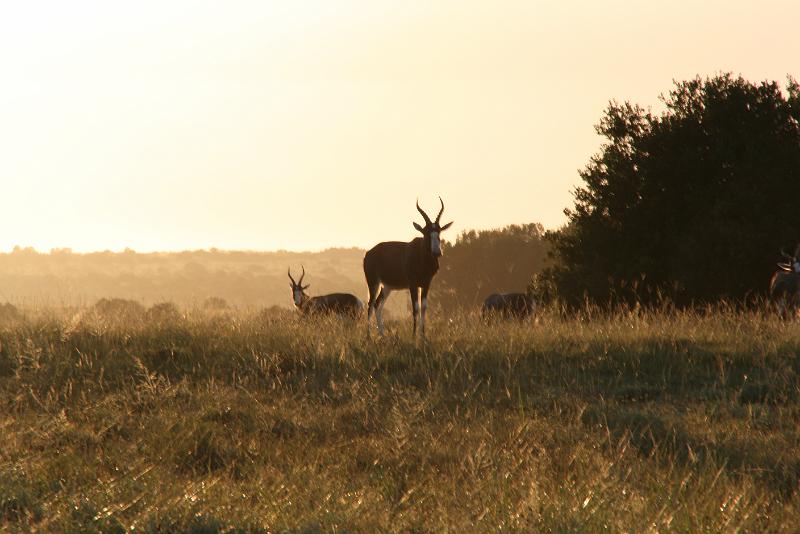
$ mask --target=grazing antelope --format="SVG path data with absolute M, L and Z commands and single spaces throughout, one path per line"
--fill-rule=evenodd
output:
M 303 266 L 302 276 L 298 282 L 294 281 L 289 268 L 288 275 L 291 283 L 294 305 L 305 315 L 332 313 L 355 317 L 360 314 L 364 306 L 362 301 L 352 294 L 346 293 L 335 293 L 321 296 L 311 297 L 304 292 L 311 284 L 303 286 L 302 284 L 305 273 Z
M 379 243 L 366 253 L 363 262 L 364 271 L 369 291 L 369 300 L 367 316 L 369 333 L 371 317 L 375 311 L 378 330 L 381 335 L 384 331 L 382 312 L 386 301 L 392 290 L 409 289 L 412 304 L 413 332 L 416 336 L 418 312 L 420 319 L 420 330 L 423 337 L 428 293 L 431 282 L 439 267 L 439 258 L 442 253 L 441 248 L 440 233 L 451 226 L 453 221 L 440 227 L 440 220 L 445 206 L 440 197 L 441 209 L 433 223 L 417 202 L 416 207 L 426 223 L 424 228 L 414 221 L 413 226 L 423 235 L 408 242 L 391 241 Z
M 770 297 L 777 306 L 779 315 L 786 317 L 789 309 L 794 310 L 795 315 L 800 304 L 800 263 L 797 258 L 800 253 L 800 245 L 798 245 L 793 256 L 788 255 L 782 249 L 781 253 L 784 258 L 788 260 L 788 263 L 778 262 L 779 269 L 773 275 L 770 281 Z
M 529 294 L 521 293 L 507 293 L 501 294 L 495 293 L 490 295 L 485 299 L 482 310 L 482 315 L 485 317 L 492 315 L 508 318 L 515 317 L 520 319 L 524 319 L 533 315 L 535 308 L 535 303 L 533 299 Z

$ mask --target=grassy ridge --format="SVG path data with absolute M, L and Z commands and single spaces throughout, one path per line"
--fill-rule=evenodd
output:
M 384 339 L 365 339 L 364 325 L 333 319 L 315 322 L 241 312 L 155 320 L 91 316 L 61 317 L 52 311 L 0 325 L 0 524 L 8 528 L 103 531 L 285 531 L 495 531 L 499 528 L 586 532 L 627 530 L 792 531 L 796 524 L 800 470 L 798 387 L 800 328 L 763 315 L 719 309 L 711 313 L 587 313 L 568 318 L 547 311 L 535 326 L 511 322 L 486 325 L 470 315 L 430 321 L 428 343 L 415 345 L 403 320 Z

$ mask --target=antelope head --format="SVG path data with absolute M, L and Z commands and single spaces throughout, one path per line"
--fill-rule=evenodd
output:
M 781 254 L 786 261 L 785 263 L 783 262 L 778 263 L 779 267 L 784 270 L 796 273 L 800 273 L 800 263 L 798 260 L 798 255 L 800 255 L 800 244 L 798 244 L 795 250 L 793 255 L 789 255 L 781 248 Z
M 441 232 L 448 229 L 453 223 L 452 221 L 442 226 L 440 225 L 440 221 L 444 208 L 443 200 L 439 196 L 441 208 L 436 218 L 433 222 L 419 205 L 418 199 L 416 205 L 417 209 L 422 216 L 425 222 L 424 227 L 415 222 L 413 224 L 416 229 L 423 234 L 426 245 L 430 247 L 429 249 L 432 256 L 437 257 L 442 256 L 440 236 Z
M 302 285 L 303 279 L 305 275 L 304 267 L 302 267 L 302 274 L 300 279 L 296 282 L 292 276 L 289 267 L 288 274 L 289 278 L 291 282 L 290 286 L 292 290 L 294 304 L 298 307 L 300 307 L 303 301 L 305 293 L 305 289 L 310 288 L 310 283 L 304 286 Z

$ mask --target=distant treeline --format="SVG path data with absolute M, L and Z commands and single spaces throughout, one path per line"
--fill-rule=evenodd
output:
M 0 254 L 0 299 L 30 305 L 90 305 L 102 298 L 118 298 L 134 300 L 146 305 L 168 301 L 184 306 L 201 305 L 210 297 L 223 299 L 232 306 L 249 307 L 280 305 L 287 306 L 291 304 L 286 273 L 289 266 L 298 271 L 303 264 L 309 273 L 307 279 L 316 291 L 346 291 L 360 294 L 365 292 L 361 264 L 364 251 L 355 248 L 326 250 L 320 253 L 225 251 L 215 249 L 179 252 L 139 253 L 131 251 L 120 252 L 74 253 L 68 250 L 55 250 L 48 254 L 37 253 L 34 249 L 17 249 L 10 253 Z
M 364 250 L 356 248 L 330 249 L 320 252 L 261 252 L 209 250 L 152 253 L 120 252 L 77 253 L 64 249 L 41 253 L 29 248 L 17 248 L 11 253 L 0 253 L 0 300 L 26 306 L 90 306 L 103 299 L 124 299 L 138 302 L 145 306 L 166 302 L 182 306 L 206 306 L 216 298 L 219 306 L 251 307 L 292 306 L 286 267 L 291 266 L 294 274 L 299 275 L 301 264 L 305 267 L 311 295 L 334 292 L 350 292 L 366 300 L 367 294 L 362 265 Z M 431 306 L 448 308 L 477 305 L 490 293 L 498 291 L 525 291 L 533 275 L 543 269 L 547 248 L 542 227 L 539 223 L 519 226 L 513 225 L 502 229 L 464 232 L 452 243 L 444 243 L 441 271 L 432 284 Z M 389 301 L 390 310 L 405 310 L 409 305 L 407 293 L 398 292 Z

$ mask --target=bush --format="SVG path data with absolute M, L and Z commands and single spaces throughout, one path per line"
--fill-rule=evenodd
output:
M 22 318 L 22 315 L 17 308 L 13 305 L 9 303 L 0 304 L 0 321 L 6 322 L 18 320 Z
M 160 322 L 167 322 L 174 321 L 180 318 L 181 314 L 176 305 L 171 302 L 161 302 L 153 305 L 146 311 L 146 318 L 151 321 Z
M 119 298 L 102 298 L 96 302 L 92 310 L 101 317 L 110 318 L 115 318 L 123 320 L 139 319 L 145 315 L 145 307 L 137 301 Z

